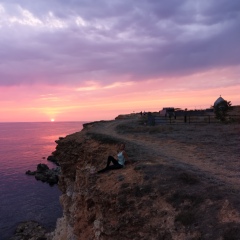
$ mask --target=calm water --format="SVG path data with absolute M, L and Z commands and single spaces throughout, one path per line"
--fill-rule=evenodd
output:
M 0 123 L 0 240 L 7 240 L 13 233 L 16 226 L 19 222 L 30 220 L 35 220 L 39 222 L 49 230 L 51 230 L 55 227 L 56 219 L 62 216 L 62 210 L 59 201 L 60 192 L 57 186 L 50 187 L 47 183 L 43 183 L 35 180 L 34 176 L 28 176 L 24 174 L 28 170 L 36 170 L 37 163 L 45 163 L 51 168 L 56 166 L 42 158 L 47 158 L 55 149 L 56 145 L 55 141 L 60 137 L 65 137 L 66 135 L 82 130 L 82 122 L 68 122 L 64 123 L 56 122 L 50 122 L 48 123 Z

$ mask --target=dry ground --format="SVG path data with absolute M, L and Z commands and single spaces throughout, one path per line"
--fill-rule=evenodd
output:
M 131 159 L 134 161 L 148 162 L 149 164 L 160 163 L 166 165 L 176 166 L 183 169 L 192 171 L 199 176 L 217 181 L 222 184 L 229 184 L 237 188 L 240 184 L 240 124 L 189 124 L 145 126 L 141 118 L 130 119 L 114 121 L 107 124 L 100 124 L 94 126 L 94 132 L 99 133 L 107 134 L 127 143 L 127 151 Z
M 145 119 L 137 116 L 130 118 L 106 122 L 101 121 L 87 127 L 88 134 L 94 139 L 111 146 L 120 142 L 126 142 L 126 150 L 132 162 L 124 170 L 117 173 L 123 175 L 126 180 L 135 184 L 134 195 L 136 199 L 147 196 L 149 204 L 146 203 L 146 216 L 150 210 L 147 206 L 153 206 L 160 211 L 156 216 L 155 221 L 152 213 L 148 220 L 154 226 L 162 226 L 170 231 L 158 239 L 207 239 L 230 240 L 240 239 L 240 133 L 240 124 L 188 124 L 148 126 L 144 124 Z M 101 183 L 114 181 L 115 173 L 110 173 L 97 179 Z M 135 176 L 133 170 L 142 174 L 142 180 L 136 183 L 130 179 Z M 99 169 L 105 165 L 106 159 L 104 158 Z

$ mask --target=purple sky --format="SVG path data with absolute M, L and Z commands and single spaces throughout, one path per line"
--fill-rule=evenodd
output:
M 166 88 L 174 85 L 190 91 L 195 89 L 204 90 L 228 87 L 240 88 L 240 0 L 164 0 L 160 1 L 142 0 L 101 0 L 95 1 L 89 0 L 69 1 L 57 0 L 40 1 L 24 0 L 20 1 L 14 0 L 0 1 L 0 6 L 0 90 L 13 87 L 23 86 L 31 88 L 31 86 L 44 85 L 58 89 L 62 87 L 88 88 L 92 82 L 103 88 L 120 82 L 125 83 L 142 83 L 153 79 L 157 88 Z M 206 74 L 206 78 L 190 78 L 199 74 Z M 240 104 L 235 95 L 235 103 Z M 220 94 L 216 90 L 215 98 Z

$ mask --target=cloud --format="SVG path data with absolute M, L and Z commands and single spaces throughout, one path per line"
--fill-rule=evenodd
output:
M 239 47 L 240 37 L 239 23 L 240 19 L 240 4 L 238 0 L 221 0 L 197 1 L 183 0 L 180 5 L 178 0 L 149 1 L 145 0 L 133 1 L 107 0 L 95 1 L 91 0 L 71 1 L 40 1 L 34 2 L 27 0 L 19 2 L 13 0 L 9 1 L 1 1 L 0 10 L 0 85 L 7 86 L 25 84 L 46 83 L 51 85 L 62 84 L 80 86 L 88 80 L 93 80 L 103 86 L 110 86 L 121 79 L 126 82 L 133 81 L 142 81 L 147 79 L 172 78 L 178 76 L 187 76 L 196 73 L 237 66 L 240 64 L 240 51 Z

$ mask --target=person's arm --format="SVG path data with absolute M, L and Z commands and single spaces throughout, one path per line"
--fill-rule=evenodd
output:
M 124 150 L 122 153 L 125 159 L 129 162 L 131 162 L 126 152 Z

